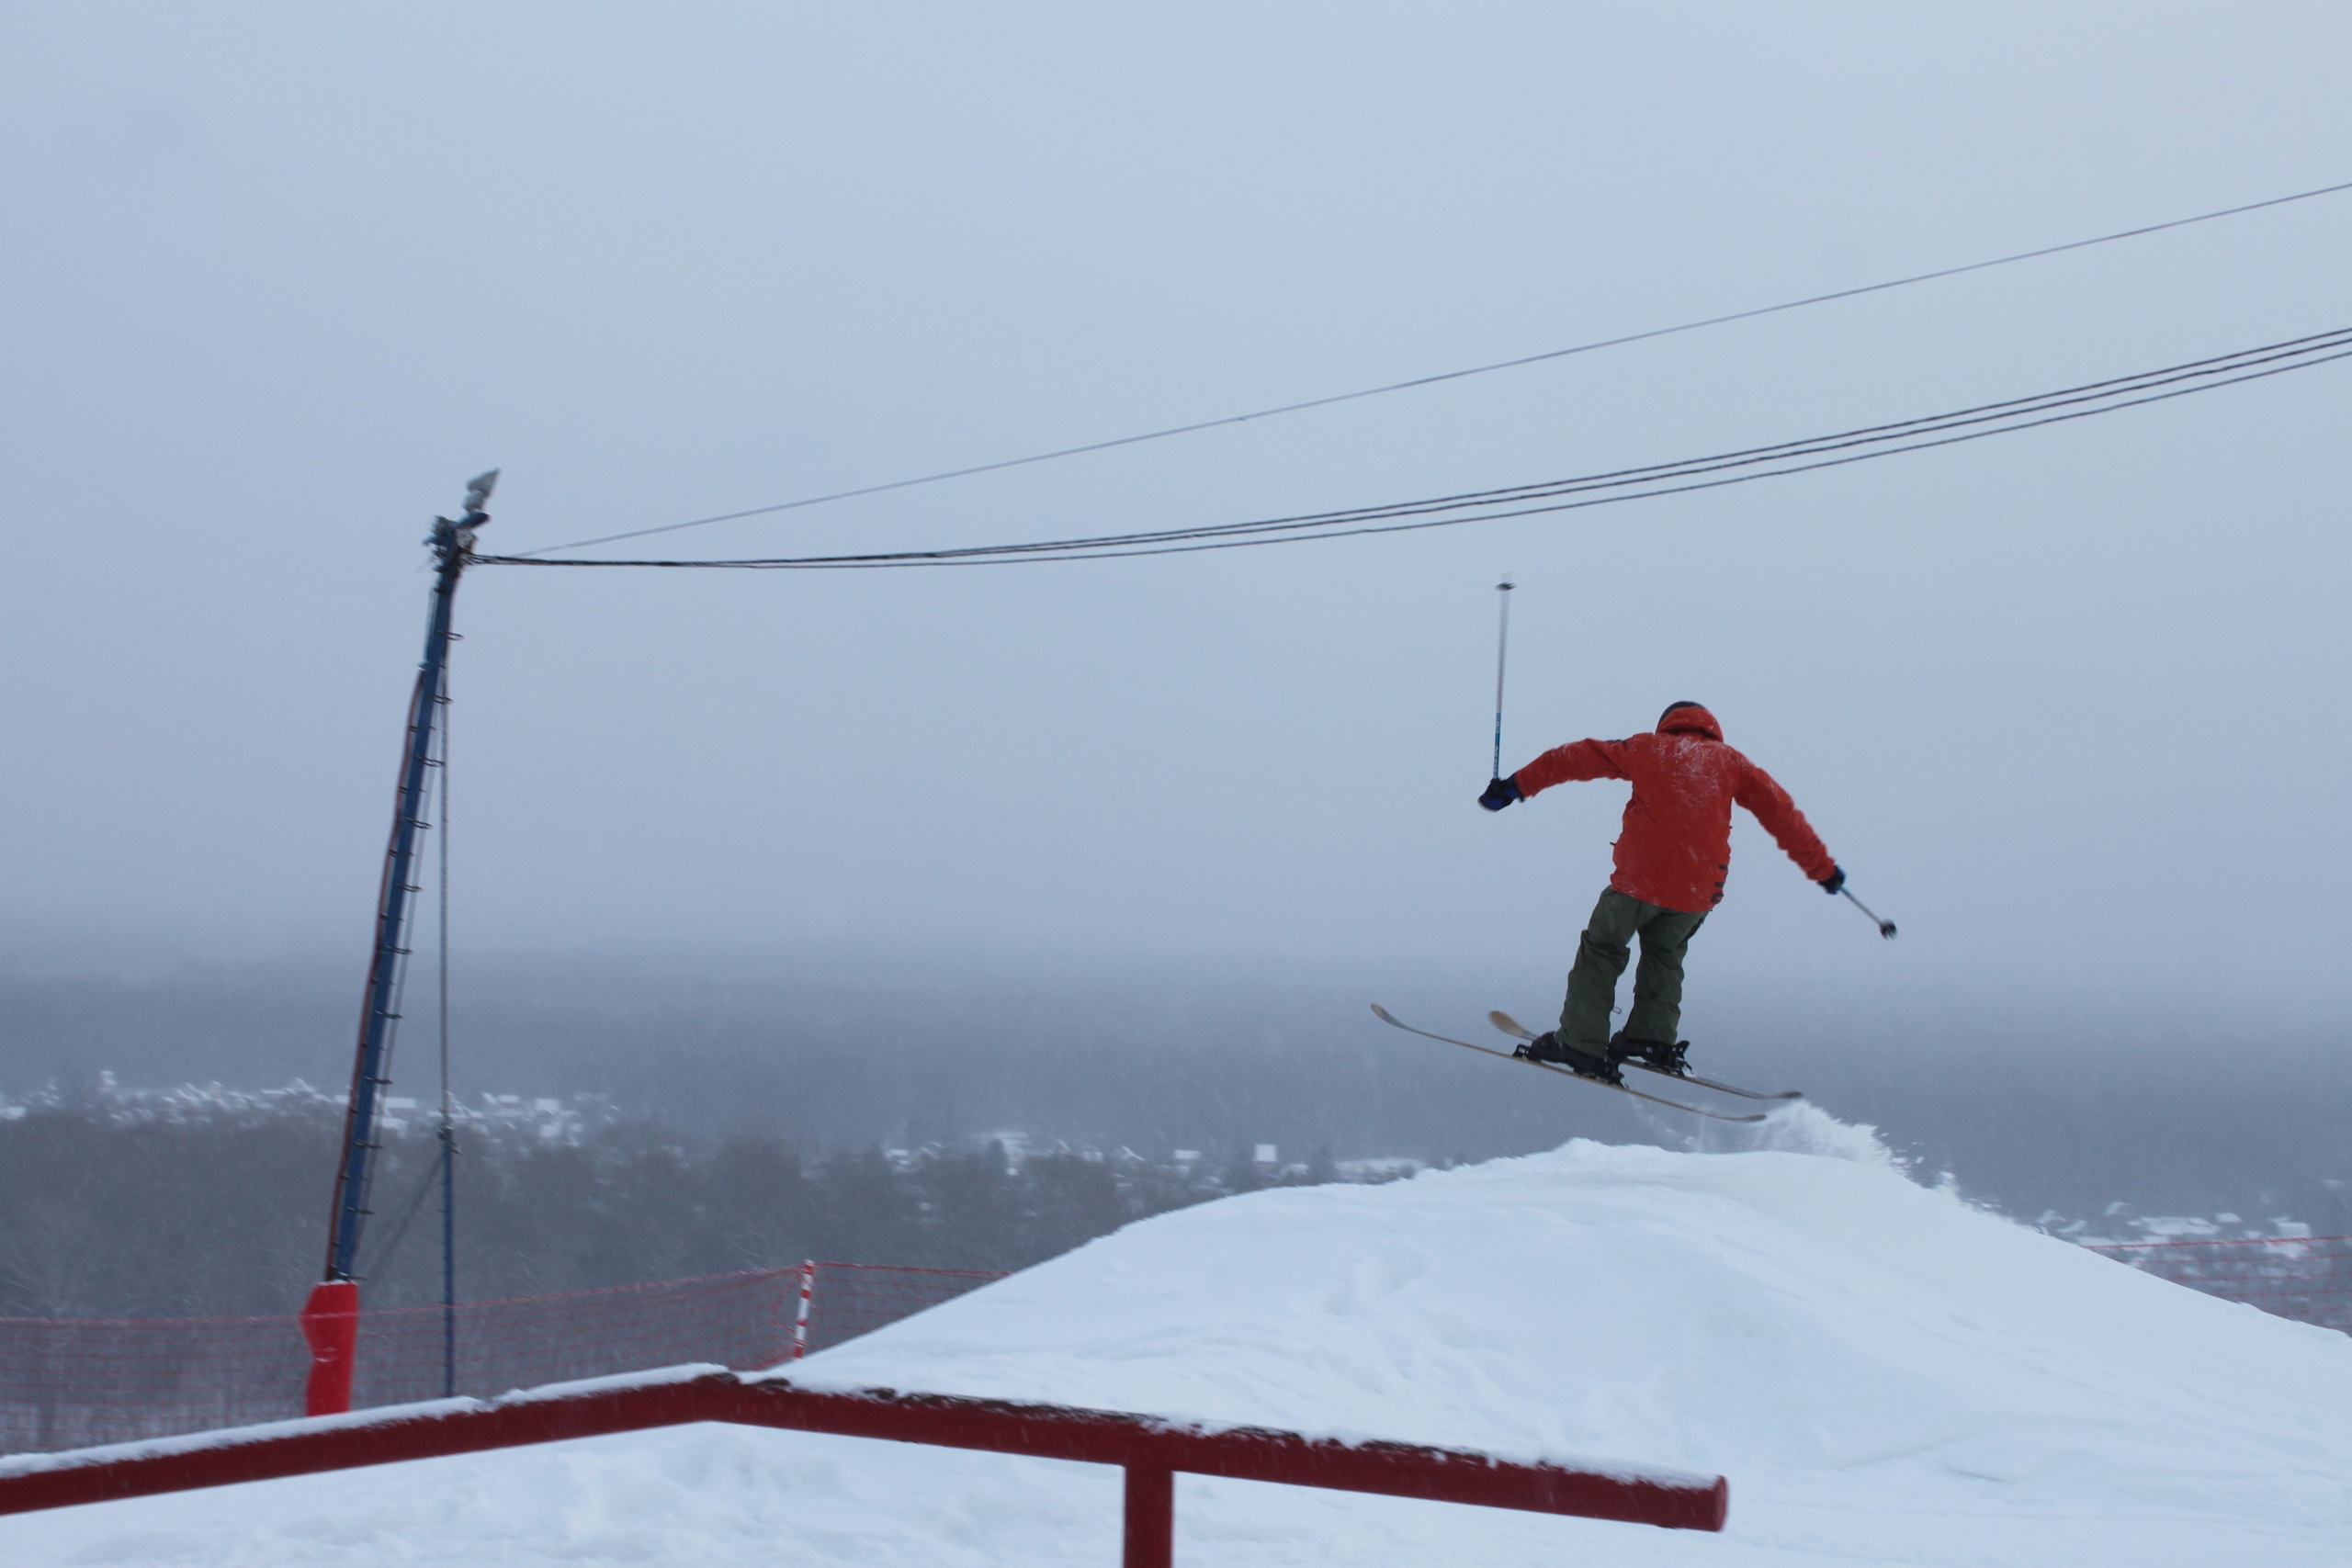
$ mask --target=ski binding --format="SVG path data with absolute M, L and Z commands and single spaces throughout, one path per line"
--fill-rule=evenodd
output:
M 1384 1021 L 1405 1032 L 1528 1066 L 1555 1073 L 1582 1082 L 1624 1093 L 1635 1099 L 1711 1119 L 1737 1122 L 1755 1122 L 1766 1120 L 1765 1113 L 1736 1114 L 1714 1111 L 1598 1078 L 1588 1078 L 1563 1066 L 1515 1055 L 1510 1052 L 1431 1032 L 1403 1022 L 1379 1004 L 1374 1003 L 1371 1010 Z
M 1804 1098 L 1801 1090 L 1769 1092 L 1748 1089 L 1688 1073 L 1673 1073 L 1635 1058 L 1626 1058 L 1620 1065 L 1728 1094 L 1758 1100 L 1786 1100 Z M 1488 1014 L 1489 1021 L 1505 1034 L 1525 1041 L 1533 1041 L 1537 1036 L 1507 1013 L 1495 1010 Z

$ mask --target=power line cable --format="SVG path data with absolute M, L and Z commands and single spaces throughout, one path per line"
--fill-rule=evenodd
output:
M 1225 536 L 1225 544 L 1283 542 L 1396 529 L 1355 527 L 1337 533 L 1339 525 L 1483 508 L 1476 515 L 1442 516 L 1434 522 L 1397 526 L 1437 526 L 1568 509 L 1565 505 L 1520 506 L 1516 503 L 1587 491 L 1617 491 L 1602 500 L 1623 501 L 1796 472 L 2105 412 L 2326 361 L 2352 352 L 2352 334 L 2324 334 L 2284 354 L 2260 350 L 2109 382 L 1889 425 L 1605 475 L 1345 511 L 1190 528 L 944 550 L 742 560 L 614 561 L 481 558 L 495 564 L 808 568 L 992 563 L 1010 560 L 1102 558 L 1102 554 L 1168 553 L 1138 547 L 1169 546 Z M 1702 484 L 1666 482 L 1766 462 L 1781 466 Z M 1830 462 L 1792 462 L 1819 453 L 1865 446 L 1882 448 Z M 1996 420 L 2010 422 L 1942 439 L 1918 439 L 1943 431 Z M 2126 398 L 2122 394 L 2186 380 L 2198 382 L 2178 391 Z M 2098 404 L 2072 413 L 2046 416 L 2046 410 L 2091 401 Z M 2283 359 L 2278 369 L 2225 374 Z M 1237 538 L 1233 536 L 1272 534 L 1282 537 Z
M 2333 345 L 2342 333 L 2325 333 L 2118 378 L 1927 417 L 1693 459 L 1558 480 L 1366 507 L 1233 524 L 1012 546 L 976 547 L 942 555 L 1035 554 L 1100 545 L 1132 545 L 1190 537 L 1325 527 L 1337 524 L 1512 503 L 1576 491 L 1615 488 L 1679 478 L 1694 473 L 1787 459 L 1819 450 L 1899 440 L 1938 429 L 2020 417 L 2050 407 L 2108 399 L 2178 380 L 2214 377 L 2248 366 L 2319 352 Z
M 2352 180 L 2284 196 L 2013 254 L 1498 361 L 1198 422 L 723 513 L 540 547 L 521 555 L 538 556 L 806 508 L 1132 446 L 1411 389 L 1841 300 L 2140 237 L 2352 190 Z
M 354 1267 L 354 1277 L 364 1280 L 375 1278 L 385 1270 L 398 1254 L 405 1236 L 425 1201 L 435 1189 L 441 1174 L 437 1157 L 424 1166 L 415 1186 L 401 1210 L 401 1217 L 390 1232 L 376 1244 L 375 1253 L 365 1255 L 367 1268 Z
M 843 570 L 1099 559 L 1343 537 L 1503 520 L 1744 483 L 1965 442 L 2108 413 L 2352 357 L 2352 327 L 2108 379 L 1928 416 L 1694 458 L 1537 483 L 1335 511 L 1213 525 L 944 549 L 740 559 L 601 559 L 478 555 L 472 561 L 487 565 L 777 570 Z

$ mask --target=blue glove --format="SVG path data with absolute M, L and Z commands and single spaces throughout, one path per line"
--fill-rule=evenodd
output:
M 1478 804 L 1489 811 L 1498 811 L 1523 797 L 1513 778 L 1498 777 L 1492 780 L 1478 800 Z
M 1843 890 L 1847 878 L 1843 869 L 1834 864 L 1832 874 L 1827 877 L 1820 880 L 1818 884 L 1827 895 L 1836 896 Z

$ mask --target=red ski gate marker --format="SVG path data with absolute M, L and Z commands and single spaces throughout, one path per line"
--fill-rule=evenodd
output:
M 1628 1466 L 1617 1473 L 1501 1461 L 1473 1451 L 1385 1442 L 1351 1443 L 1263 1427 L 1206 1429 L 1134 1414 L 892 1391 L 817 1392 L 777 1379 L 701 1371 L 544 1391 L 493 1402 L 451 1401 L 139 1444 L 0 1461 L 0 1515 L 696 1422 L 731 1423 L 1125 1466 L 1125 1568 L 1171 1568 L 1175 1472 L 1707 1530 L 1721 1530 L 1727 1516 L 1725 1479 Z

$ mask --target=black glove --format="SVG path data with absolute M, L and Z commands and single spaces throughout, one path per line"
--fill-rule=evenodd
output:
M 1498 777 L 1492 780 L 1478 800 L 1478 804 L 1489 811 L 1498 811 L 1523 797 L 1513 778 Z
M 1827 895 L 1836 896 L 1843 890 L 1847 878 L 1842 867 L 1833 865 L 1833 870 L 1830 875 L 1820 880 L 1818 884 Z

